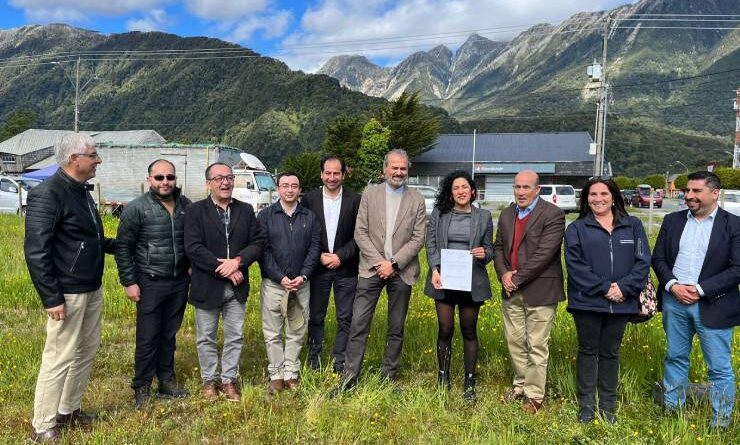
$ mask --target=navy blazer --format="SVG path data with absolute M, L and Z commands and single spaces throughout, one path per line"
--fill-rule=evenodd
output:
M 718 208 L 705 258 L 698 281 L 705 294 L 699 301 L 702 323 L 711 328 L 728 328 L 740 325 L 740 292 L 738 288 L 740 281 L 740 217 L 731 214 L 721 208 Z M 687 210 L 671 213 L 665 217 L 656 242 L 652 258 L 652 266 L 660 282 L 659 297 L 659 309 L 662 302 L 662 296 L 666 283 L 675 278 L 672 271 L 679 251 L 680 240 L 687 221 Z
M 342 198 L 337 229 L 334 246 L 334 252 L 339 256 L 341 263 L 339 267 L 335 272 L 340 277 L 356 277 L 358 273 L 359 251 L 354 239 L 354 232 L 361 196 L 344 187 L 342 191 Z M 329 252 L 323 201 L 323 190 L 319 188 L 306 194 L 301 200 L 301 204 L 315 213 L 319 220 L 321 227 L 321 252 Z M 315 273 L 325 273 L 331 271 L 319 262 L 316 267 Z

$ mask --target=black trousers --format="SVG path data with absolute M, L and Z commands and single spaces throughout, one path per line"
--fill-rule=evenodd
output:
M 145 275 L 139 280 L 141 297 L 137 305 L 136 332 L 136 342 L 134 362 L 134 376 L 131 387 L 135 388 L 151 385 L 155 373 L 160 382 L 175 379 L 174 362 L 174 355 L 176 347 L 176 335 L 181 325 L 186 305 L 189 283 L 188 275 L 184 274 L 176 278 L 162 278 L 154 279 Z
M 322 351 L 325 331 L 325 322 L 332 286 L 334 291 L 334 300 L 337 324 L 337 330 L 332 352 L 335 366 L 340 366 L 344 364 L 346 347 L 348 340 L 352 318 L 352 310 L 357 284 L 357 276 L 342 277 L 337 275 L 336 270 L 314 274 L 310 279 L 310 297 L 309 306 L 310 312 L 308 326 L 308 342 L 309 346 L 308 357 L 309 362 L 317 362 Z
M 615 314 L 585 311 L 573 311 L 579 346 L 576 367 L 576 374 L 577 392 L 581 415 L 587 418 L 596 412 L 596 396 L 598 388 L 599 410 L 608 415 L 613 415 L 616 407 L 617 390 L 619 370 L 619 351 L 626 326 L 630 318 L 630 314 Z
M 381 367 L 381 372 L 388 378 L 395 379 L 402 349 L 405 321 L 408 310 L 411 294 L 411 286 L 403 282 L 397 274 L 391 278 L 383 280 L 376 276 L 369 278 L 359 278 L 353 308 L 353 313 L 345 360 L 345 376 L 351 379 L 355 379 L 359 376 L 373 317 L 382 289 L 386 288 L 388 296 L 388 321 L 386 339 L 386 344 Z

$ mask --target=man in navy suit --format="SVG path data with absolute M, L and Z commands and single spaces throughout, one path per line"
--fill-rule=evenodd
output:
M 734 327 L 740 324 L 740 219 L 717 206 L 721 185 L 719 177 L 711 172 L 698 172 L 689 174 L 685 199 L 688 210 L 672 213 L 666 216 L 661 227 L 652 257 L 652 265 L 660 281 L 659 301 L 662 305 L 664 330 L 667 338 L 667 350 L 664 366 L 664 406 L 671 411 L 684 407 L 688 382 L 689 360 L 694 335 L 698 335 L 711 383 L 712 426 L 726 428 L 730 422 L 735 396 L 735 381 L 731 361 L 731 343 Z

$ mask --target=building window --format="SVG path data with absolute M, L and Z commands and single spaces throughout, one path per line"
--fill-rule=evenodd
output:
M 16 159 L 15 155 L 9 154 L 2 154 L 2 163 L 5 164 L 14 164 L 16 163 Z

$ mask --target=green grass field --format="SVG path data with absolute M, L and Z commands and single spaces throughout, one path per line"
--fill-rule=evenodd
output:
M 649 396 L 652 383 L 660 379 L 665 343 L 659 316 L 642 325 L 630 325 L 623 343 L 618 423 L 582 425 L 576 421 L 574 370 L 577 343 L 572 318 L 561 304 L 551 339 L 546 407 L 534 417 L 524 414 L 519 405 L 500 404 L 499 397 L 510 382 L 508 355 L 503 338 L 500 303 L 496 297 L 482 307 L 479 325 L 480 347 L 478 375 L 478 403 L 470 407 L 462 401 L 462 355 L 459 331 L 455 338 L 452 370 L 453 388 L 449 393 L 436 389 L 436 317 L 432 301 L 424 295 L 422 281 L 414 287 L 400 371 L 400 392 L 379 380 L 377 373 L 384 343 L 385 321 L 385 298 L 381 299 L 368 346 L 362 383 L 356 391 L 333 400 L 326 394 L 339 380 L 327 368 L 324 372 L 303 371 L 301 390 L 282 394 L 270 403 L 265 401 L 267 363 L 259 319 L 259 272 L 253 266 L 241 368 L 243 399 L 241 403 L 207 402 L 198 397 L 200 383 L 194 339 L 194 316 L 189 306 L 178 340 L 176 363 L 179 379 L 194 395 L 184 400 L 156 402 L 141 413 L 132 409 L 132 391 L 129 387 L 133 369 L 135 306 L 126 299 L 117 279 L 113 258 L 108 256 L 104 280 L 105 309 L 102 343 L 82 408 L 98 410 L 104 418 L 93 430 L 67 432 L 62 443 L 77 444 L 368 444 L 372 443 L 429 444 L 725 444 L 740 443 L 740 415 L 736 408 L 731 429 L 721 433 L 708 429 L 711 412 L 706 401 L 690 407 L 682 416 L 665 416 Z M 29 278 L 23 257 L 23 226 L 18 216 L 0 215 L 0 271 L 0 443 L 20 444 L 29 436 L 34 387 L 44 341 L 45 314 Z M 706 381 L 706 371 L 697 342 L 692 359 L 691 381 Z M 332 311 L 327 318 L 327 340 L 332 342 L 335 325 Z M 115 234 L 116 220 L 106 220 L 106 233 Z M 732 355 L 736 372 L 740 367 L 740 353 Z M 501 285 L 493 278 L 496 295 Z

